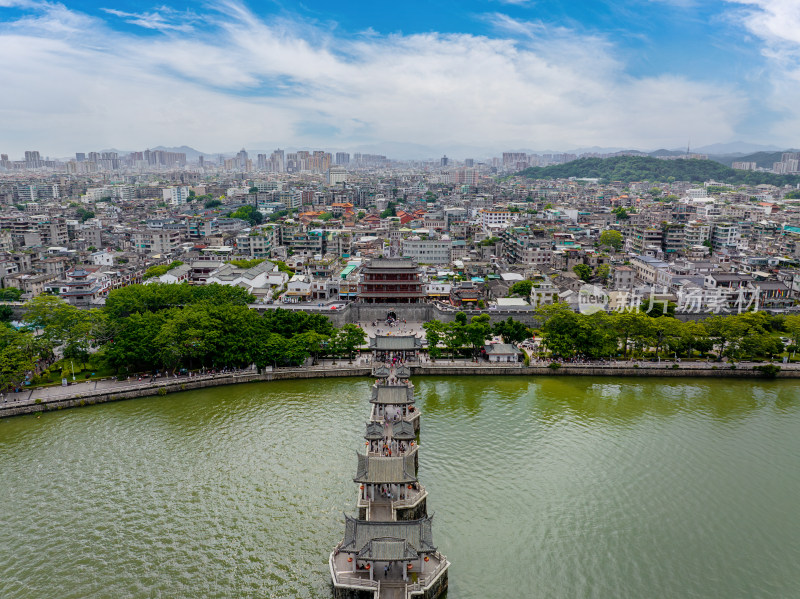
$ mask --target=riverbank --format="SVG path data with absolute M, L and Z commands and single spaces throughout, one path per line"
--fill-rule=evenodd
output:
M 0 406 L 0 418 L 158 395 L 164 396 L 176 392 L 235 384 L 297 379 L 371 376 L 371 364 L 340 363 L 302 368 L 282 368 L 260 373 L 245 371 L 233 373 L 160 379 L 156 380 L 94 381 L 69 387 L 55 387 L 26 390 L 18 394 L 7 394 Z M 584 363 L 565 363 L 555 368 L 543 363 L 534 365 L 476 363 L 463 360 L 441 360 L 411 366 L 413 376 L 478 376 L 482 375 L 543 376 L 671 377 L 728 378 L 800 378 L 800 364 L 782 364 L 775 377 L 768 377 L 756 368 L 764 365 L 759 363 L 738 363 L 734 368 L 731 364 L 622 362 L 600 364 Z

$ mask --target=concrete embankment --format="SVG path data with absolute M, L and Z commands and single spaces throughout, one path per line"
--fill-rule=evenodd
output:
M 233 384 L 298 379 L 371 376 L 371 367 L 343 363 L 338 366 L 278 369 L 271 372 L 230 374 L 172 379 L 150 383 L 118 382 L 99 390 L 59 393 L 64 388 L 34 389 L 26 400 L 0 404 L 0 418 L 109 402 Z M 411 367 L 413 376 L 505 376 L 578 376 L 641 377 L 766 378 L 764 373 L 753 369 L 759 364 L 739 364 L 734 370 L 730 365 L 682 364 L 677 368 L 647 364 L 639 368 L 629 365 L 603 365 L 563 364 L 558 368 L 540 365 L 526 367 L 521 365 L 492 365 L 468 363 L 429 362 Z M 774 378 L 800 378 L 800 369 L 784 367 Z
M 739 365 L 735 368 L 725 364 L 715 365 L 679 365 L 677 369 L 669 365 L 661 367 L 656 365 L 647 365 L 642 367 L 609 365 L 563 364 L 554 369 L 546 365 L 525 367 L 514 365 L 493 367 L 452 364 L 436 364 L 428 363 L 422 366 L 412 367 L 413 375 L 437 375 L 442 376 L 489 375 L 566 376 L 648 377 L 701 377 L 724 378 L 767 378 L 763 372 L 754 369 L 758 364 Z M 800 369 L 783 369 L 773 378 L 800 378 Z
M 83 406 L 158 395 L 167 395 L 176 392 L 234 384 L 282 380 L 356 376 L 368 376 L 371 372 L 370 366 L 356 367 L 344 365 L 340 368 L 287 368 L 262 373 L 220 374 L 211 376 L 183 377 L 148 383 L 138 384 L 121 381 L 114 384 L 114 388 L 70 394 L 61 394 L 51 397 L 42 390 L 33 390 L 28 400 L 8 402 L 0 405 L 0 417 L 4 417 Z

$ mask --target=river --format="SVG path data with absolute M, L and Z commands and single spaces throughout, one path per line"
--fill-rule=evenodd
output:
M 428 490 L 436 545 L 451 560 L 449 599 L 508 598 L 800 598 L 800 386 L 794 381 L 552 377 L 418 377 L 414 379 L 422 415 L 420 479 Z M 343 512 L 353 513 L 357 489 L 352 481 L 368 406 L 369 380 L 327 379 L 230 386 L 0 420 L 0 596 L 5 599 L 330 597 L 327 554 L 343 535 Z

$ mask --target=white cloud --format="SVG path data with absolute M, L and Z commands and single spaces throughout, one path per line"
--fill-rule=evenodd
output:
M 124 19 L 127 23 L 136 25 L 148 29 L 156 30 L 164 32 L 173 31 L 189 32 L 193 30 L 192 22 L 196 21 L 196 16 L 189 14 L 181 14 L 167 8 L 159 11 L 140 13 L 134 13 L 126 12 L 114 9 L 102 8 L 104 12 Z
M 768 106 L 776 112 L 778 116 L 770 131 L 778 140 L 783 141 L 788 145 L 796 146 L 800 135 L 800 113 L 797 107 L 797 99 L 800 95 L 800 3 L 796 0 L 727 0 L 743 7 L 735 15 L 752 35 L 762 40 L 763 44 L 762 53 L 767 59 L 769 88 L 763 90 Z
M 0 78 L 16 93 L 0 96 L 0 122 L 4 123 L 4 144 L 14 143 L 17 151 L 38 147 L 50 153 L 115 146 L 133 148 L 184 143 L 209 150 L 231 148 L 255 141 L 296 144 L 343 145 L 384 140 L 417 142 L 437 146 L 468 144 L 497 148 L 512 146 L 568 148 L 579 145 L 676 146 L 689 137 L 699 144 L 732 138 L 746 103 L 734 88 L 673 77 L 629 77 L 609 41 L 564 29 L 494 17 L 507 35 L 494 38 L 464 34 L 370 35 L 346 38 L 295 21 L 263 21 L 238 3 L 228 3 L 219 7 L 218 29 L 193 35 L 144 37 L 117 32 L 95 20 L 52 4 L 44 13 L 0 30 L 0 55 L 16 58 L 0 62 Z M 67 23 L 67 30 L 90 25 L 80 36 L 54 32 L 53 20 Z M 331 127 L 341 132 L 331 138 Z

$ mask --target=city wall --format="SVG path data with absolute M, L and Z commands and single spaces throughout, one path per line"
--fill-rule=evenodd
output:
M 444 322 L 452 322 L 460 311 L 469 319 L 478 315 L 488 315 L 491 324 L 510 318 L 519 321 L 530 327 L 538 328 L 542 325 L 541 320 L 532 306 L 509 309 L 463 310 L 437 303 L 407 304 L 371 304 L 351 303 L 335 310 L 325 307 L 303 307 L 304 311 L 322 314 L 330 318 L 335 326 L 339 327 L 349 323 L 384 321 L 391 312 L 399 319 L 411 322 L 427 322 L 433 320 Z M 709 314 L 682 314 L 675 314 L 676 319 L 683 321 L 702 320 L 710 316 Z M 251 305 L 252 308 L 261 312 L 278 308 L 286 309 L 287 305 L 270 304 L 272 305 Z

